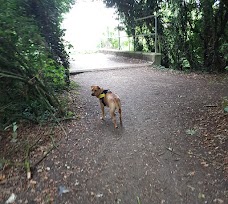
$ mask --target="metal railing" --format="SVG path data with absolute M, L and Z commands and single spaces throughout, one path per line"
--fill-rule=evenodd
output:
M 145 19 L 154 18 L 155 20 L 155 33 L 150 33 L 153 34 L 155 35 L 155 53 L 157 53 L 157 43 L 158 39 L 157 24 L 157 15 L 151 15 L 149 16 L 148 16 L 136 19 L 136 21 L 145 20 Z
M 154 18 L 155 20 L 155 32 L 153 33 L 146 33 L 132 36 L 124 35 L 120 35 L 120 30 L 118 30 L 118 35 L 113 36 L 109 36 L 109 32 L 108 35 L 108 37 L 106 37 L 106 42 L 104 42 L 102 43 L 106 45 L 104 46 L 109 48 L 113 47 L 111 45 L 112 43 L 114 44 L 117 42 L 113 43 L 114 42 L 110 42 L 113 41 L 117 40 L 118 42 L 118 47 L 115 47 L 116 50 L 116 48 L 120 50 L 121 50 L 123 46 L 121 46 L 121 39 L 126 38 L 129 40 L 123 42 L 127 43 L 126 42 L 128 41 L 128 46 L 129 52 L 131 49 L 131 45 L 135 46 L 133 45 L 136 43 L 132 42 L 135 40 L 130 40 L 135 38 L 138 37 L 152 36 L 155 40 L 154 39 L 154 44 L 155 50 L 154 48 L 155 53 L 161 52 L 161 49 L 159 45 L 158 47 L 158 40 L 157 23 L 157 16 L 155 15 L 151 15 L 149 16 L 144 17 L 140 18 L 134 20 L 137 21 L 139 21 L 150 18 Z M 100 48 L 104 47 L 101 42 Z M 135 52 L 135 48 L 134 46 L 134 50 Z

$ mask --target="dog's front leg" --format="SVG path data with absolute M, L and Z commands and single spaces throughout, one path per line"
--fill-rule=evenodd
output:
M 104 116 L 105 118 L 104 113 L 104 105 L 101 101 L 100 103 L 102 114 L 103 115 L 99 118 L 102 120 L 104 120 Z

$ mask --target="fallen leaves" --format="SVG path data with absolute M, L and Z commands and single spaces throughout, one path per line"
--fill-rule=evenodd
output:
M 0 173 L 0 182 L 4 180 L 5 180 L 6 176 L 4 174 Z
M 64 186 L 59 186 L 59 194 L 61 197 L 63 193 L 64 194 L 69 192 L 71 191 Z
M 213 203 L 222 204 L 225 202 L 221 199 L 217 198 L 213 200 Z
M 195 135 L 197 131 L 194 129 L 188 129 L 187 131 L 186 129 L 186 134 L 189 135 L 193 136 L 194 135 Z
M 90 195 L 95 197 L 99 198 L 103 197 L 103 193 L 97 193 L 97 194 L 93 192 L 91 192 Z
M 189 176 L 194 176 L 195 175 L 195 171 L 192 171 L 187 174 Z
M 198 198 L 201 199 L 205 199 L 205 194 L 204 194 L 200 192 L 198 195 Z
M 209 165 L 206 161 L 202 161 L 201 163 L 204 167 L 208 167 Z
M 12 193 L 5 203 L 6 204 L 10 204 L 15 202 L 17 196 L 13 193 Z
M 224 113 L 222 107 L 218 105 L 218 106 L 212 109 L 207 109 L 202 112 L 197 119 L 194 125 L 199 130 L 197 140 L 191 140 L 192 144 L 196 147 L 204 148 L 202 152 L 201 150 L 201 155 L 198 155 L 199 158 L 204 158 L 201 163 L 204 167 L 208 167 L 210 163 L 217 169 L 222 169 L 226 175 L 224 176 L 228 177 L 228 163 L 225 161 L 228 156 L 227 148 L 228 142 L 228 115 Z M 190 135 L 195 132 L 190 129 L 185 132 Z M 189 152 L 189 153 L 191 157 L 191 153 Z
M 195 188 L 189 185 L 186 186 L 192 190 L 190 191 L 194 191 L 195 189 Z

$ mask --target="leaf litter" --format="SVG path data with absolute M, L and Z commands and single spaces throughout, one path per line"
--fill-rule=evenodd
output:
M 70 162 L 65 165 L 56 161 L 54 154 L 50 154 L 47 160 L 50 160 L 50 165 L 46 166 L 42 163 L 40 163 L 39 167 L 35 172 L 35 174 L 39 174 L 40 179 L 39 181 L 37 176 L 28 183 L 24 171 L 23 163 L 24 157 L 19 155 L 24 155 L 24 144 L 22 136 L 26 135 L 31 142 L 36 140 L 38 135 L 43 135 L 42 139 L 37 144 L 33 149 L 30 156 L 31 163 L 35 162 L 47 152 L 53 140 L 47 136 L 51 134 L 50 127 L 29 126 L 18 127 L 17 139 L 17 143 L 10 143 L 10 132 L 2 139 L 0 149 L 2 157 L 7 159 L 7 161 L 1 162 L 0 183 L 5 190 L 3 194 L 0 196 L 0 200 L 6 200 L 7 203 L 14 202 L 17 197 L 18 203 L 23 203 L 22 199 L 15 195 L 27 189 L 31 192 L 31 197 L 40 204 L 44 200 L 53 201 L 58 194 L 62 196 L 62 194 L 80 191 L 83 183 L 87 182 L 90 178 L 86 178 L 82 183 L 79 176 L 75 181 L 75 188 L 70 191 L 68 187 L 61 185 L 57 189 L 55 179 L 51 175 L 53 168 L 51 167 L 55 164 L 57 169 L 61 170 L 61 176 L 65 182 L 70 182 L 71 180 L 72 171 L 75 171 L 82 175 L 86 172 L 90 171 L 96 173 L 91 165 L 90 158 L 86 161 L 88 169 L 80 169 L 80 159 L 77 167 L 71 167 Z M 228 123 L 227 116 L 219 105 L 216 107 L 206 111 L 197 119 L 195 124 L 193 125 L 194 129 L 190 129 L 185 133 L 192 136 L 196 134 L 200 136 L 190 141 L 195 145 L 193 149 L 188 150 L 188 154 L 193 157 L 198 156 L 201 164 L 205 169 L 212 165 L 228 174 L 227 135 L 227 125 Z M 89 137 L 87 140 L 75 142 L 75 147 L 79 149 L 87 149 L 93 153 L 93 149 L 88 149 L 89 146 Z M 84 126 L 78 127 L 77 123 L 63 123 L 71 129 L 78 128 L 83 135 L 87 130 Z M 65 137 L 65 135 L 60 127 L 55 127 L 53 131 L 56 139 Z M 57 148 L 54 153 L 68 160 L 67 155 L 63 155 L 62 151 Z M 198 198 L 204 201 L 207 196 L 205 192 L 198 192 Z M 104 197 L 104 193 L 93 193 L 93 197 L 101 199 Z M 215 203 L 224 203 L 224 199 L 216 198 L 212 201 Z M 203 147 L 202 154 L 196 155 L 195 148 L 198 150 Z M 191 185 L 186 186 L 192 191 L 196 191 L 195 187 Z M 190 171 L 188 176 L 192 177 L 195 175 L 195 171 Z M 171 147 L 167 147 L 168 151 L 175 153 L 174 149 Z M 166 203 L 164 199 L 161 199 L 162 203 Z M 118 199 L 118 203 L 121 203 L 121 199 Z M 79 110 L 83 111 L 82 105 Z M 139 197 L 137 197 L 137 201 L 140 202 Z M 62 167 L 65 167 L 63 172 L 61 167 Z M 78 142 L 81 146 L 77 146 Z M 69 132 L 74 134 L 74 131 Z

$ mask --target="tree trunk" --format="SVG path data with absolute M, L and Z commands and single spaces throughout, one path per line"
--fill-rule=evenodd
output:
M 224 37 L 226 24 L 227 24 L 228 10 L 225 6 L 223 2 L 220 2 L 219 5 L 218 9 L 213 9 L 214 0 L 207 1 L 203 0 L 205 1 L 202 1 L 203 21 L 203 28 L 204 50 L 204 66 L 206 70 L 211 72 L 216 71 L 223 71 L 226 63 L 225 60 L 220 51 L 220 47 L 222 42 L 222 37 Z

